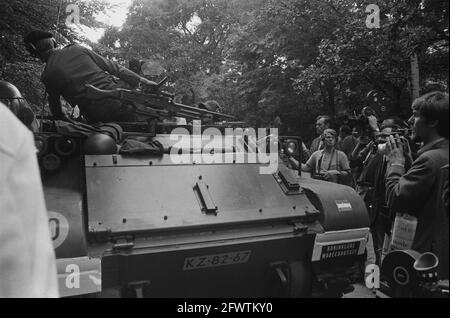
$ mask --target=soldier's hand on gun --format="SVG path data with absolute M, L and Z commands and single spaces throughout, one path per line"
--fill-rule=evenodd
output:
M 140 82 L 140 84 L 143 84 L 147 90 L 149 90 L 155 92 L 159 89 L 159 85 L 157 83 L 147 79 L 143 77 L 141 77 Z
M 394 136 L 391 135 L 387 137 L 387 156 L 389 161 L 391 165 L 400 165 L 404 166 L 405 164 L 405 154 L 404 143 L 398 134 Z

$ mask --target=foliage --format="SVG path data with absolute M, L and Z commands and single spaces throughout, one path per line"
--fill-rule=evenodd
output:
M 100 44 L 113 50 L 117 53 L 113 56 L 120 61 L 128 61 L 133 58 L 144 59 L 150 59 L 160 62 L 165 69 L 173 84 L 172 91 L 190 97 L 185 99 L 186 102 L 195 103 L 208 98 L 205 94 L 206 91 L 218 91 L 214 88 L 208 89 L 204 85 L 217 85 L 218 78 L 228 82 L 229 70 L 226 58 L 229 47 L 228 41 L 232 35 L 237 33 L 240 22 L 248 18 L 248 10 L 254 10 L 261 1 L 253 0 L 174 0 L 170 1 L 156 0 L 135 0 L 130 8 L 128 18 L 122 30 L 108 29 Z M 229 100 L 219 100 L 220 105 Z M 225 97 L 229 94 L 220 94 Z
M 320 113 L 335 115 L 357 111 L 368 104 L 366 96 L 369 91 L 378 90 L 389 104 L 385 105 L 386 112 L 381 115 L 408 113 L 410 104 L 409 91 L 410 57 L 414 52 L 419 55 L 423 89 L 429 81 L 441 84 L 441 89 L 448 89 L 448 1 L 378 1 L 381 11 L 381 29 L 369 29 L 366 25 L 366 7 L 372 1 L 324 0 L 284 0 L 269 2 L 252 22 L 245 27 L 244 32 L 235 43 L 233 57 L 243 65 L 243 79 L 240 86 L 245 93 L 248 110 L 254 110 L 261 118 L 266 113 L 258 108 L 270 96 L 274 99 L 268 103 L 277 107 L 263 107 L 268 115 L 267 122 L 280 112 L 281 119 L 289 124 L 298 123 L 291 128 L 301 127 L 302 135 L 307 136 L 311 132 L 315 116 Z M 291 93 L 290 87 L 295 89 L 295 94 Z M 444 66 L 437 70 L 436 65 Z
M 276 116 L 280 116 L 286 134 L 301 134 L 306 140 L 314 136 L 314 118 L 320 114 L 336 115 L 358 111 L 368 104 L 367 94 L 375 89 L 383 96 L 385 103 L 383 116 L 390 114 L 400 115 L 409 113 L 410 97 L 410 59 L 413 54 L 418 54 L 422 92 L 437 88 L 448 90 L 448 24 L 449 2 L 442 0 L 378 0 L 377 4 L 381 10 L 380 29 L 369 29 L 366 25 L 368 0 L 133 0 L 126 22 L 122 28 L 108 27 L 99 43 L 90 45 L 101 54 L 125 64 L 132 59 L 149 60 L 161 64 L 170 80 L 169 90 L 176 93 L 178 98 L 189 104 L 215 99 L 226 110 L 255 125 L 270 125 Z M 1 55 L 4 61 L 2 77 L 6 77 L 33 88 L 39 87 L 38 78 L 39 68 L 25 53 L 21 43 L 21 35 L 30 28 L 41 28 L 54 30 L 59 0 L 14 1 L 0 2 Z M 98 27 L 93 14 L 107 8 L 105 1 L 80 1 L 84 13 L 82 23 Z M 84 41 L 64 25 L 64 21 L 60 20 L 58 27 L 62 36 L 70 40 Z M 34 102 L 40 94 L 29 93 Z M 25 80 L 26 74 L 34 74 Z
M 365 17 L 364 8 L 369 2 L 353 7 L 350 14 L 342 15 L 341 25 L 335 28 L 330 37 L 322 39 L 316 61 L 302 72 L 296 82 L 298 90 L 303 91 L 310 89 L 315 84 L 320 86 L 332 82 L 333 96 L 335 105 L 340 104 L 342 110 L 350 110 L 359 109 L 367 104 L 365 97 L 368 92 L 374 89 L 382 93 L 388 102 L 386 114 L 391 113 L 398 114 L 402 113 L 402 106 L 407 108 L 410 103 L 408 94 L 410 77 L 410 59 L 412 54 L 417 53 L 422 66 L 422 78 L 424 82 L 436 77 L 441 83 L 447 79 L 446 87 L 448 87 L 448 51 L 448 4 L 426 1 L 397 1 L 393 5 L 392 1 L 380 2 L 382 17 L 380 29 L 368 29 L 362 21 Z M 446 66 L 447 72 L 437 71 L 427 67 L 436 63 Z M 329 112 L 334 113 L 333 105 L 329 105 Z M 438 44 L 439 50 L 430 49 Z M 444 33 L 445 25 L 447 25 L 447 34 Z M 348 6 L 353 2 L 348 1 Z

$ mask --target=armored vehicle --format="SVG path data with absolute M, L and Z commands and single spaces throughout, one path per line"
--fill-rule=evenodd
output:
M 258 139 L 251 135 L 248 129 L 228 116 L 175 103 L 170 94 L 121 91 L 108 92 L 91 89 L 93 96 L 107 96 L 137 101 L 142 107 L 137 110 L 147 117 L 146 121 L 121 123 L 95 128 L 111 134 L 85 136 L 79 133 L 87 125 L 72 123 L 74 127 L 81 127 L 78 132 L 64 128 L 67 123 L 45 121 L 41 132 L 35 135 L 51 231 L 57 259 L 58 275 L 61 296 L 182 297 L 301 297 L 320 296 L 327 292 L 339 295 L 347 289 L 355 274 L 359 273 L 364 256 L 369 223 L 364 203 L 352 188 L 310 178 L 290 168 L 288 158 L 298 153 L 300 138 L 281 136 L 275 139 L 270 134 Z M 263 159 L 268 144 L 276 146 L 275 170 L 262 172 L 270 166 Z M 201 119 L 208 113 L 216 117 L 215 123 L 200 127 L 189 119 Z M 187 119 L 182 125 L 166 120 L 175 116 Z M 124 151 L 124 143 L 131 143 L 132 147 Z

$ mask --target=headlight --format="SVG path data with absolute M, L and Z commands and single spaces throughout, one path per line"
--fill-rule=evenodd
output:
M 42 158 L 42 164 L 45 170 L 48 171 L 53 172 L 58 170 L 61 166 L 61 161 L 59 157 L 56 155 L 51 153 L 46 155 Z
M 291 156 L 297 153 L 298 151 L 298 145 L 296 141 L 290 140 L 286 142 L 285 150 L 287 154 L 287 155 Z
M 62 137 L 64 138 L 59 138 L 55 140 L 55 150 L 58 155 L 63 156 L 68 156 L 73 154 L 76 150 L 76 142 L 74 139 L 67 137 Z

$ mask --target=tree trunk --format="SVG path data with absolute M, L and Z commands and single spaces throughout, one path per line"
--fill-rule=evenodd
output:
M 335 108 L 335 96 L 334 85 L 333 81 L 330 81 L 327 85 L 327 90 L 329 99 L 328 100 L 328 104 L 329 110 L 331 115 L 334 116 L 336 111 Z
M 416 53 L 410 56 L 412 57 L 410 58 L 411 64 L 411 91 L 412 99 L 414 100 L 420 96 L 419 75 L 419 66 L 418 57 Z
M 392 112 L 392 114 L 397 116 L 400 115 L 401 111 L 401 100 L 402 88 L 400 87 L 395 87 L 393 88 L 394 102 Z
M 325 109 L 328 109 L 329 113 L 331 116 L 335 115 L 335 98 L 334 85 L 333 81 L 326 81 L 326 82 L 322 84 L 321 82 L 320 87 L 320 89 L 323 101 L 323 105 Z
M 324 86 L 324 84 L 320 83 L 319 86 L 320 84 L 320 89 L 322 100 L 323 105 L 324 109 L 326 109 L 328 104 L 327 96 Z

